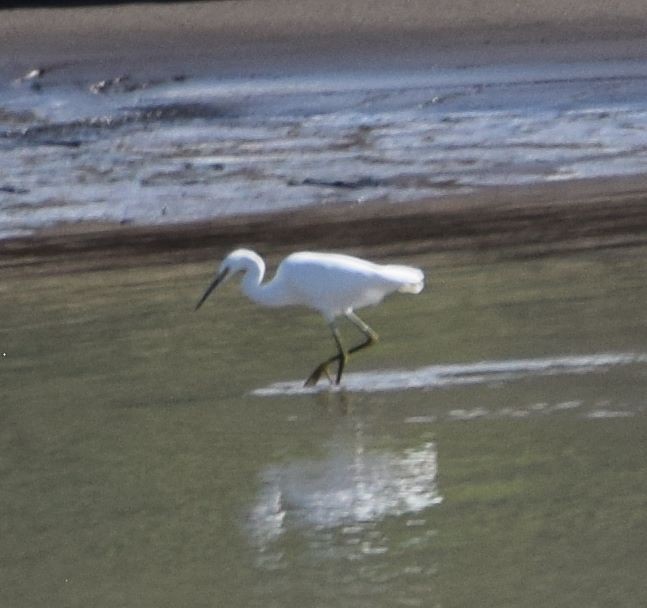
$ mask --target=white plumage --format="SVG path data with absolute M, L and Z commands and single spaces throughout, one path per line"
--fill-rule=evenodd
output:
M 217 285 L 232 277 L 239 272 L 243 273 L 241 285 L 243 291 L 251 300 L 269 307 L 295 305 L 309 307 L 321 313 L 329 324 L 338 348 L 338 353 L 318 366 L 305 383 L 314 385 L 324 373 L 332 381 L 327 370 L 334 361 L 338 362 L 336 383 L 339 383 L 348 355 L 374 343 L 378 338 L 377 334 L 354 314 L 355 309 L 377 304 L 387 295 L 396 291 L 417 294 L 424 288 L 424 275 L 420 269 L 399 265 L 379 265 L 356 257 L 330 253 L 300 252 L 289 255 L 281 262 L 273 279 L 263 285 L 265 265 L 261 257 L 251 250 L 239 249 L 229 254 L 222 263 L 217 274 L 196 306 L 196 311 Z M 347 350 L 343 348 L 335 321 L 341 315 L 346 316 L 366 337 L 365 342 Z

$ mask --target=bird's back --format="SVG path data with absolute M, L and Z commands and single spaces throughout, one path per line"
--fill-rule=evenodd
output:
M 300 252 L 288 256 L 280 265 L 275 279 L 290 291 L 294 304 L 301 304 L 318 310 L 329 319 L 354 309 L 379 303 L 387 294 L 397 291 L 418 293 L 423 289 L 424 275 L 419 269 L 397 265 L 380 265 L 354 257 L 340 254 L 305 252 Z

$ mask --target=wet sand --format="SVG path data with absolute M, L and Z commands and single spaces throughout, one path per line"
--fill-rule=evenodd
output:
M 642 0 L 620 0 L 611 4 L 602 0 L 573 1 L 545 0 L 540 3 L 520 3 L 513 0 L 492 0 L 486 3 L 477 3 L 470 0 L 438 0 L 432 3 L 422 0 L 361 0 L 350 3 L 315 0 L 261 0 L 230 1 L 165 3 L 152 5 L 142 4 L 90 7 L 23 9 L 4 11 L 0 29 L 5 44 L 29 48 L 35 52 L 44 46 L 57 50 L 93 51 L 105 47 L 111 49 L 113 55 L 156 44 L 168 54 L 173 52 L 168 43 L 196 50 L 201 43 L 208 42 L 211 50 L 220 42 L 236 39 L 239 44 L 256 42 L 260 39 L 307 39 L 310 43 L 320 37 L 334 35 L 379 36 L 387 32 L 405 37 L 413 32 L 441 34 L 447 33 L 445 44 L 452 40 L 449 32 L 459 30 L 475 35 L 507 31 L 506 39 L 528 44 L 537 33 L 545 41 L 558 39 L 625 38 L 629 35 L 644 35 L 647 19 L 647 10 Z M 453 39 L 455 45 L 462 45 L 479 39 L 471 38 Z M 186 36 L 189 31 L 194 35 L 189 41 Z M 115 41 L 127 44 L 117 48 Z
M 96 76 L 98 66 L 107 74 L 172 72 L 181 67 L 184 73 L 224 70 L 279 70 L 296 63 L 303 67 L 344 62 L 398 62 L 423 58 L 433 65 L 572 57 L 607 59 L 620 57 L 645 58 L 647 29 L 647 10 L 642 0 L 625 0 L 609 5 L 602 1 L 564 3 L 557 0 L 522 5 L 512 0 L 496 0 L 474 7 L 474 2 L 388 2 L 376 0 L 337 4 L 336 11 L 319 1 L 251 0 L 247 2 L 218 2 L 2 11 L 0 22 L 0 71 L 15 78 L 34 66 L 61 65 L 61 78 L 81 78 L 85 70 Z M 211 259 L 238 245 L 253 246 L 267 253 L 306 248 L 389 251 L 482 250 L 508 252 L 514 247 L 516 255 L 539 255 L 584 248 L 630 245 L 647 241 L 647 176 L 554 182 L 543 185 L 485 188 L 474 193 L 399 204 L 370 203 L 326 206 L 295 212 L 235 217 L 191 224 L 154 227 L 88 223 L 65 225 L 30 236 L 0 242 L 0 270 L 5 272 L 33 270 L 53 272 Z
M 251 0 L 241 1 L 196 2 L 71 8 L 3 10 L 0 21 L 0 71 L 17 78 L 36 65 L 66 70 L 69 79 L 80 79 L 85 69 L 96 75 L 97 66 L 109 74 L 152 75 L 179 68 L 190 73 L 221 70 L 251 72 L 272 67 L 372 64 L 400 66 L 423 57 L 433 66 L 461 63 L 563 59 L 609 59 L 615 57 L 644 57 L 647 52 L 642 42 L 647 34 L 647 9 L 643 0 L 621 0 L 610 5 L 602 0 L 567 2 L 557 0 L 529 3 L 501 0 L 478 3 L 467 0 L 444 0 L 431 3 L 424 0 L 366 0 L 331 3 L 318 0 Z
M 531 257 L 592 249 L 633 246 L 647 243 L 647 176 L 626 178 L 578 180 L 525 187 L 492 187 L 467 195 L 451 195 L 443 198 L 403 204 L 369 203 L 325 206 L 286 213 L 247 215 L 190 224 L 142 227 L 138 226 L 84 223 L 65 225 L 27 237 L 0 241 L 0 270 L 6 273 L 31 271 L 48 273 L 193 262 L 217 258 L 230 249 L 240 246 L 254 247 L 265 254 L 281 255 L 293 250 L 309 248 L 351 251 L 379 255 L 451 251 L 487 254 L 491 257 Z

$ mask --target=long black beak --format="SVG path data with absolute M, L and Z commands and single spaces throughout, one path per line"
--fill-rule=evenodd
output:
M 204 302 L 215 288 L 224 280 L 228 273 L 228 269 L 225 269 L 219 273 L 208 287 L 195 307 L 196 312 Z

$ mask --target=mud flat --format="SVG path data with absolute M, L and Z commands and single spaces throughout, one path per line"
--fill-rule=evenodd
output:
M 44 87 L 80 86 L 87 97 L 89 83 L 116 82 L 124 73 L 135 82 L 153 83 L 160 79 L 213 77 L 267 78 L 343 66 L 349 74 L 386 67 L 391 71 L 445 67 L 460 71 L 474 65 L 525 64 L 593 60 L 609 67 L 621 60 L 639 67 L 646 54 L 647 11 L 642 1 L 564 3 L 555 0 L 523 6 L 510 0 L 495 0 L 475 9 L 472 2 L 386 2 L 379 0 L 337 4 L 338 11 L 319 1 L 251 0 L 247 2 L 212 2 L 2 11 L 0 22 L 0 70 L 11 93 L 16 80 L 42 68 Z M 558 174 L 531 184 L 483 186 L 466 193 L 449 187 L 444 195 L 432 198 L 414 194 L 394 205 L 370 194 L 352 202 L 321 203 L 277 212 L 251 213 L 234 201 L 226 217 L 148 225 L 145 221 L 72 219 L 0 242 L 0 270 L 7 272 L 38 268 L 47 272 L 207 259 L 242 244 L 270 252 L 301 248 L 407 250 L 516 250 L 518 255 L 535 255 L 574 249 L 643 243 L 647 232 L 647 179 L 636 168 L 633 175 L 596 177 L 594 170 L 586 169 L 587 179 L 566 179 Z M 106 186 L 103 173 L 98 171 L 91 190 L 137 207 L 141 202 L 129 190 L 129 179 Z M 24 200 L 18 177 L 15 185 L 9 175 L 0 194 L 13 209 L 30 208 L 36 200 Z M 51 159 L 77 155 L 88 142 L 67 142 L 50 152 L 42 152 Z M 328 184 L 297 167 L 304 190 Z M 166 182 L 148 198 L 176 195 L 165 190 L 176 186 Z M 83 202 L 85 189 L 71 189 L 73 206 Z M 212 182 L 198 174 L 198 187 L 212 188 Z M 83 166 L 95 167 L 97 157 L 90 155 Z M 88 125 L 65 122 L 64 126 L 85 129 Z M 642 82 L 642 73 L 630 76 L 630 82 Z M 640 149 L 632 162 L 643 163 Z M 635 128 L 643 124 L 641 108 Z M 28 150 L 33 142 L 18 142 Z M 328 166 L 316 158 L 316 167 Z M 87 122 L 94 129 L 94 114 Z
M 167 226 L 136 226 L 105 224 L 67 224 L 30 236 L 0 242 L 0 269 L 5 272 L 33 270 L 58 273 L 69 270 L 92 269 L 175 263 L 213 259 L 237 245 L 254 247 L 264 252 L 280 254 L 293 249 L 338 249 L 384 253 L 440 251 L 482 251 L 493 255 L 532 256 L 563 253 L 585 249 L 629 246 L 647 243 L 647 179 L 631 178 L 562 182 L 530 187 L 490 188 L 473 194 L 405 204 L 354 204 L 307 209 L 296 212 L 233 217 L 213 221 Z

